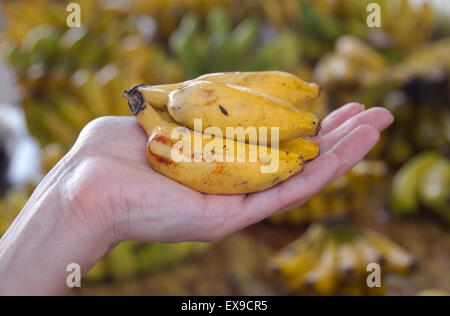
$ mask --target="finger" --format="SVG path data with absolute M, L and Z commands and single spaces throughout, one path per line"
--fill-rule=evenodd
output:
M 330 114 L 322 121 L 320 135 L 324 135 L 328 133 L 339 126 L 346 121 L 352 117 L 358 114 L 364 110 L 364 105 L 357 103 L 350 103 L 341 107 L 334 111 Z
M 363 158 L 373 147 L 379 141 L 379 132 L 372 126 L 368 125 L 364 125 L 357 128 L 339 142 L 331 149 L 327 155 L 331 153 L 339 157 L 342 164 L 326 185 L 328 185 L 335 181 L 341 176 L 347 172 Z M 306 202 L 309 197 L 305 199 L 297 201 L 280 210 L 280 213 L 292 209 L 301 205 Z
M 324 155 L 305 165 L 303 172 L 292 177 L 288 180 L 271 189 L 250 195 L 244 200 L 241 215 L 242 223 L 246 226 L 259 221 L 274 214 L 276 212 L 290 204 L 307 198 L 319 192 L 331 179 L 340 167 L 341 163 L 340 159 L 334 154 L 329 153 Z
M 329 152 L 335 154 L 342 162 L 339 169 L 331 179 L 330 184 L 347 172 L 366 156 L 368 152 L 372 149 L 379 140 L 380 136 L 379 131 L 371 125 L 362 125 L 353 130 L 350 134 L 346 136 L 337 143 Z
M 350 133 L 359 126 L 367 124 L 373 126 L 379 133 L 386 128 L 392 123 L 394 119 L 391 113 L 387 110 L 383 108 L 372 108 L 368 110 L 356 115 L 345 122 L 340 126 L 335 129 L 326 135 L 322 136 L 317 139 L 321 152 L 326 152 L 334 146 L 344 137 Z

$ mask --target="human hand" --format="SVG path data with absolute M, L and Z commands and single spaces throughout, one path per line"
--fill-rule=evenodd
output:
M 147 160 L 145 148 L 148 137 L 133 117 L 106 117 L 91 122 L 83 131 L 73 148 L 50 172 L 39 185 L 17 218 L 0 241 L 0 295 L 24 294 L 63 294 L 67 292 L 67 266 L 72 263 L 79 264 L 82 275 L 86 274 L 104 254 L 121 241 L 127 240 L 172 242 L 181 241 L 215 241 L 243 228 L 282 211 L 301 204 L 353 167 L 378 141 L 380 132 L 392 123 L 393 117 L 386 109 L 376 108 L 364 111 L 361 105 L 353 103 L 336 110 L 323 120 L 321 133 L 313 139 L 319 143 L 321 155 L 313 161 L 306 163 L 303 172 L 266 191 L 245 195 L 224 196 L 202 194 L 169 179 L 152 170 Z
M 252 194 L 231 196 L 202 194 L 159 174 L 152 169 L 147 161 L 145 149 L 148 137 L 133 117 L 105 117 L 90 123 L 83 131 L 67 159 L 78 162 L 63 187 L 64 192 L 70 192 L 67 203 L 73 214 L 92 230 L 100 229 L 106 232 L 111 232 L 108 237 L 113 244 L 126 240 L 173 242 L 184 241 L 214 241 L 273 215 L 304 203 L 310 198 L 349 170 L 369 152 L 379 139 L 379 133 L 393 122 L 393 117 L 386 109 L 374 108 L 365 111 L 360 104 L 351 103 L 331 113 L 322 123 L 322 129 L 318 136 L 311 138 L 319 143 L 321 153 L 318 158 L 305 164 L 303 172 L 268 190 Z

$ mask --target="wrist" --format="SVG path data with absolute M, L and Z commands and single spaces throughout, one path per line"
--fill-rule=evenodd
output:
M 86 274 L 101 257 L 113 246 L 111 230 L 107 229 L 107 225 L 100 225 L 94 222 L 89 222 L 91 217 L 84 218 L 74 203 L 77 199 L 67 194 L 67 181 L 78 168 L 67 160 L 64 166 L 51 172 L 38 187 L 18 217 L 0 241 L 0 278 L 2 282 L 0 286 L 0 294 L 63 294 L 69 290 L 66 284 L 66 279 L 70 272 L 66 271 L 68 264 L 75 263 L 80 266 L 82 275 Z

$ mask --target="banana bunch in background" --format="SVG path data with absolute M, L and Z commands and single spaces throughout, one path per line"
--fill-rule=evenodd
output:
M 387 59 L 373 48 L 357 37 L 348 35 L 339 38 L 336 42 L 334 51 L 322 57 L 316 66 L 315 71 L 315 78 L 320 84 L 330 88 L 336 87 L 360 85 L 365 86 L 372 86 L 377 84 L 384 80 L 388 67 Z
M 366 210 L 372 196 L 378 196 L 375 192 L 380 189 L 379 183 L 387 173 L 387 166 L 383 161 L 369 160 L 363 160 L 357 164 L 354 168 L 335 182 L 313 197 L 307 202 L 299 207 L 269 218 L 269 222 L 278 225 L 295 226 L 304 225 L 318 221 L 325 222 L 333 222 L 348 218 L 352 215 L 357 212 Z
M 381 46 L 387 46 L 402 51 L 407 51 L 413 49 L 427 41 L 432 37 L 435 26 L 436 18 L 429 2 L 425 1 L 421 2 L 409 0 L 340 0 L 336 1 L 324 1 L 327 2 L 334 2 L 334 7 L 335 13 L 347 20 L 351 20 L 352 24 L 357 23 L 360 31 L 369 33 L 368 37 L 372 36 L 375 37 L 374 31 L 366 26 L 366 19 L 368 14 L 366 10 L 367 6 L 371 3 L 377 3 L 380 7 L 382 28 L 378 29 L 378 41 Z M 413 29 L 414 36 L 410 35 Z
M 278 31 L 269 25 L 264 25 L 259 16 L 250 16 L 242 20 L 235 27 L 231 17 L 224 9 L 214 8 L 209 13 L 204 24 L 196 14 L 186 14 L 181 21 L 178 29 L 173 32 L 169 41 L 170 49 L 187 71 L 190 78 L 206 73 L 226 71 L 253 71 L 269 69 L 289 69 L 295 66 L 300 56 L 300 43 L 295 33 L 289 29 L 283 29 Z
M 147 155 L 151 165 L 158 172 L 191 188 L 204 193 L 215 194 L 241 194 L 265 190 L 283 181 L 302 170 L 304 161 L 316 158 L 320 152 L 317 143 L 301 137 L 317 135 L 320 128 L 319 120 L 311 113 L 299 109 L 305 103 L 318 97 L 320 90 L 317 85 L 304 82 L 294 75 L 282 72 L 239 72 L 237 73 L 222 73 L 205 75 L 191 81 L 164 86 L 154 86 L 138 85 L 124 92 L 131 110 L 148 135 Z M 264 127 L 268 131 L 273 127 L 278 128 L 279 148 L 267 146 L 272 138 L 271 134 L 262 139 L 262 135 L 255 135 L 258 139 L 240 138 L 236 135 L 229 136 L 226 128 L 254 128 L 257 134 Z M 171 137 L 174 130 L 184 137 L 178 143 Z M 221 133 L 222 137 L 213 137 L 209 128 L 213 128 Z M 194 119 L 201 119 L 202 127 L 196 127 L 194 123 Z M 176 161 L 173 157 L 174 150 L 182 157 Z M 275 163 L 273 171 L 264 171 L 271 167 Z M 253 152 L 255 161 L 251 161 Z M 199 142 L 199 149 L 194 142 Z
M 312 292 L 321 295 L 330 295 L 338 293 L 352 295 L 359 295 L 368 294 L 377 295 L 384 294 L 385 289 L 371 290 L 366 286 L 366 279 L 369 274 L 366 270 L 369 263 L 380 263 L 382 274 L 390 273 L 405 274 L 410 272 L 417 265 L 414 257 L 388 239 L 370 230 L 359 230 L 353 227 L 341 225 L 330 228 L 316 223 L 301 237 L 284 248 L 271 260 L 269 268 L 283 283 L 289 291 L 299 293 Z
M 24 92 L 23 104 L 30 130 L 43 146 L 52 143 L 60 143 L 67 149 L 71 147 L 81 129 L 94 118 L 107 115 L 130 115 L 119 101 L 124 87 L 140 82 L 160 83 L 178 81 L 184 77 L 183 71 L 176 61 L 167 56 L 162 46 L 151 41 L 157 32 L 154 20 L 150 16 L 130 17 L 128 11 L 123 9 L 104 7 L 106 2 L 81 0 L 80 4 L 83 9 L 83 23 L 81 28 L 67 28 L 65 19 L 66 15 L 65 4 L 61 2 L 46 0 L 2 2 L 2 8 L 7 16 L 4 36 L 0 41 L 0 51 L 14 68 Z M 153 29 L 145 27 L 141 25 L 154 25 Z
M 449 159 L 435 152 L 424 152 L 415 156 L 410 160 L 398 171 L 393 180 L 392 197 L 392 208 L 394 212 L 399 215 L 404 215 L 417 213 L 422 205 L 423 206 L 438 215 L 448 223 L 450 223 L 450 206 L 449 202 L 450 196 L 450 163 Z

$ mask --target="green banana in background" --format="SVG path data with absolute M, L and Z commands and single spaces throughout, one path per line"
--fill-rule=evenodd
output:
M 224 46 L 225 41 L 227 37 L 231 32 L 233 28 L 231 18 L 223 8 L 215 7 L 210 13 L 207 18 L 206 24 L 210 40 L 210 54 L 221 50 Z
M 39 62 L 44 61 L 48 65 L 52 65 L 54 62 L 58 51 L 59 41 L 61 36 L 61 32 L 55 27 L 49 24 L 41 24 L 29 30 L 23 39 L 22 43 L 22 47 L 27 51 L 31 53 L 37 59 L 41 58 L 44 60 L 35 60 L 31 62 Z
M 433 163 L 426 171 L 421 182 L 419 192 L 420 198 L 424 205 L 444 218 L 450 224 L 450 163 L 448 159 L 442 158 Z
M 173 34 L 170 38 L 170 47 L 174 53 L 181 62 L 190 72 L 192 76 L 200 75 L 202 67 L 202 63 L 204 63 L 206 52 L 201 42 L 200 21 L 196 15 L 190 14 L 184 16 L 180 24 L 180 26 Z
M 423 175 L 430 166 L 440 158 L 439 154 L 435 152 L 425 152 L 416 156 L 407 162 L 398 172 L 394 178 L 392 190 L 392 207 L 395 213 L 399 215 L 409 214 L 417 212 L 419 208 L 419 188 L 423 179 Z
M 246 70 L 265 69 L 269 70 L 284 69 L 289 69 L 294 67 L 300 59 L 301 55 L 301 44 L 297 35 L 292 31 L 288 29 L 283 29 L 275 39 L 265 44 L 261 48 L 247 65 L 243 65 L 244 69 L 249 68 Z
M 217 55 L 214 59 L 213 69 L 233 70 L 238 69 L 242 60 L 254 45 L 256 42 L 260 33 L 261 23 L 258 18 L 247 18 L 234 28 L 234 30 L 228 35 L 221 48 L 217 53 Z

